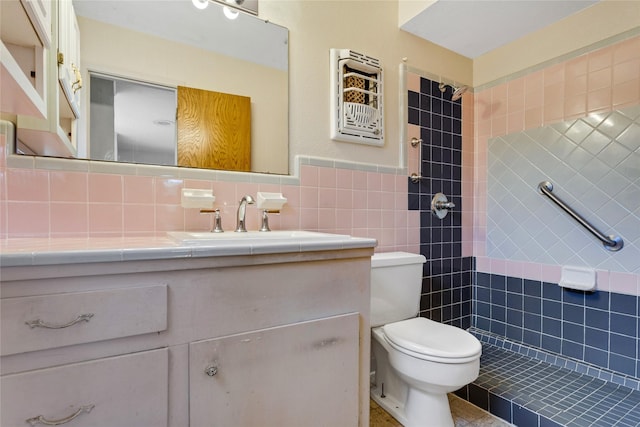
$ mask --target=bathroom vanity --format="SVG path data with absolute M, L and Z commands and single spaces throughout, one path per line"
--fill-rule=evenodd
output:
M 7 426 L 37 425 L 65 421 L 67 425 L 122 426 L 369 426 L 369 292 L 370 260 L 376 240 L 345 237 L 322 242 L 287 243 L 279 242 L 186 246 L 167 239 L 78 241 L 26 241 L 2 243 L 1 302 L 1 392 L 0 425 Z

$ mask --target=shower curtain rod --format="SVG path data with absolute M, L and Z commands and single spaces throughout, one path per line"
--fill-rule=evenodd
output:
M 612 235 L 608 236 L 604 235 L 585 219 L 560 199 L 552 193 L 553 189 L 553 184 L 548 181 L 539 182 L 538 189 L 540 192 L 548 197 L 555 203 L 572 217 L 585 228 L 601 241 L 606 249 L 610 251 L 617 251 L 623 248 L 624 244 L 621 237 Z

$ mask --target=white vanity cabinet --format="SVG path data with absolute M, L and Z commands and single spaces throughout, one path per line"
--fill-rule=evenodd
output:
M 86 426 L 101 427 L 128 426 L 166 426 L 168 418 L 168 349 L 160 349 L 101 359 L 3 376 L 1 380 L 1 390 L 2 412 L 0 416 L 0 425 L 8 427 L 50 425 Z
M 25 367 L 36 367 L 0 377 L 0 425 L 7 427 L 29 425 L 125 426 L 130 425 L 151 426 L 168 425 L 168 348 L 95 359 L 84 355 L 81 345 L 98 341 L 107 342 L 115 338 L 135 336 L 163 331 L 167 329 L 167 285 L 139 286 L 129 282 L 125 288 L 84 291 L 71 290 L 56 286 L 56 279 L 47 280 L 13 283 L 18 286 L 42 288 L 31 295 L 8 297 L 14 289 L 20 294 L 24 292 L 3 281 L 0 296 L 0 351 L 3 363 L 11 359 L 26 363 Z M 47 362 L 47 352 L 75 351 L 76 359 Z M 87 282 L 87 278 L 81 278 L 78 283 Z M 40 358 L 40 363 L 29 364 Z
M 358 426 L 358 335 L 359 326 L 358 313 L 350 314 L 191 343 L 189 349 L 190 426 L 311 426 Z
M 367 427 L 369 423 L 369 283 L 371 247 L 257 255 L 209 256 L 110 262 L 65 263 L 53 265 L 2 267 L 0 287 L 2 325 L 0 370 L 1 426 L 26 425 L 24 421 L 42 416 L 49 421 L 68 420 L 68 426 L 219 426 L 242 427 L 276 425 L 283 427 L 345 426 Z
M 85 292 L 74 292 L 0 299 L 0 355 L 8 355 L 129 336 L 166 330 L 167 324 L 167 285 L 138 287 Z

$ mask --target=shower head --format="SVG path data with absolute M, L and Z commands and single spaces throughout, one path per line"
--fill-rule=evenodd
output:
M 461 98 L 464 93 L 468 90 L 468 86 L 462 86 L 458 87 L 453 87 L 454 91 L 454 92 L 451 99 L 453 100 L 451 101 L 455 101 Z
M 460 86 L 458 87 L 456 86 L 443 83 L 440 83 L 439 86 L 440 91 L 444 93 L 446 91 L 446 87 L 449 86 L 453 89 L 453 93 L 451 99 L 452 101 L 456 101 L 461 98 L 464 93 L 469 89 L 468 86 Z

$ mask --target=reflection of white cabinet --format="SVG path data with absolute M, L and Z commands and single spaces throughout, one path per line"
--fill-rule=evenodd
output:
M 48 49 L 51 45 L 51 7 L 52 0 L 20 0 L 26 12 L 29 17 L 34 28 L 44 47 Z
M 64 157 L 73 157 L 76 153 L 75 142 L 76 120 L 79 116 L 79 91 L 81 87 L 79 48 L 79 30 L 71 0 L 1 0 L 0 4 L 2 20 L 1 24 L 2 42 L 0 46 L 2 62 L 1 88 L 2 112 L 15 116 L 18 142 L 17 148 L 22 152 Z
M 0 5 L 0 95 L 2 112 L 15 115 L 22 114 L 46 119 L 47 112 L 45 83 L 46 75 L 45 69 L 52 37 L 51 18 L 51 2 L 35 0 L 1 0 Z
M 79 92 L 82 87 L 82 80 L 80 70 L 80 40 L 79 27 L 71 0 L 59 0 L 58 33 L 58 56 L 57 60 L 58 66 L 58 79 L 63 90 L 63 94 L 71 110 L 70 114 L 66 112 L 67 116 L 77 118 L 80 116 L 80 99 Z
M 290 426 L 357 426 L 358 419 L 358 313 L 334 317 L 191 343 L 189 351 L 190 427 L 215 425 L 224 426 L 263 426 L 267 425 Z

